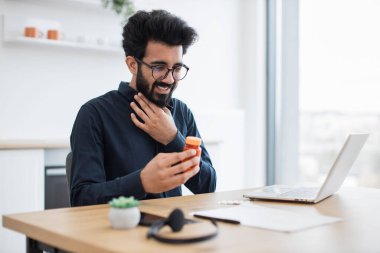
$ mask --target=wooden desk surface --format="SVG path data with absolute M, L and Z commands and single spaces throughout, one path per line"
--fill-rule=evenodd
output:
M 296 209 L 301 213 L 316 212 L 326 215 L 344 218 L 343 222 L 327 225 L 292 233 L 284 233 L 224 223 L 219 223 L 219 235 L 215 238 L 208 241 L 193 244 L 177 245 L 164 244 L 151 239 L 146 239 L 147 227 L 140 227 L 130 230 L 112 230 L 107 218 L 108 210 L 108 205 L 102 205 L 73 208 L 58 209 L 20 214 L 3 215 L 3 226 L 21 233 L 29 237 L 68 251 L 75 252 L 175 252 L 181 251 L 186 252 L 380 252 L 380 242 L 379 238 L 380 224 L 380 189 L 360 188 L 343 188 L 335 195 L 317 204 L 297 204 L 259 201 L 255 202 L 264 206 L 285 209 Z M 180 207 L 186 212 L 190 212 L 212 208 L 225 207 L 217 204 L 219 200 L 243 200 L 242 194 L 249 190 L 240 190 L 227 192 L 142 201 L 140 208 L 143 211 L 164 215 L 169 214 L 173 207 Z M 187 225 L 182 233 L 184 236 L 192 232 L 191 225 Z M 204 221 L 202 231 L 213 227 Z

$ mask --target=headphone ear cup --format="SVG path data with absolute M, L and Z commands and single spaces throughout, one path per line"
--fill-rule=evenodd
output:
M 178 209 L 174 209 L 170 214 L 167 220 L 167 223 L 171 228 L 173 232 L 179 232 L 183 227 L 185 223 L 185 218 L 183 213 L 182 210 Z
M 191 243 L 203 241 L 210 239 L 218 235 L 218 227 L 215 221 L 211 220 L 214 227 L 215 225 L 216 231 L 209 234 L 196 237 L 188 238 L 173 238 L 161 236 L 159 233 L 160 229 L 166 225 L 170 226 L 173 232 L 179 232 L 183 227 L 185 223 L 185 218 L 182 210 L 178 209 L 174 209 L 170 214 L 168 218 L 164 220 L 159 220 L 154 222 L 151 226 L 147 234 L 147 238 L 153 238 L 161 242 L 168 243 L 178 244 L 185 243 Z

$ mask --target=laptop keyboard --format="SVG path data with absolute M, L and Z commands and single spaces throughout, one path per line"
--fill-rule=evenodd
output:
M 300 198 L 304 199 L 315 198 L 318 193 L 319 189 L 320 188 L 314 187 L 301 187 L 280 194 L 277 196 L 292 198 Z

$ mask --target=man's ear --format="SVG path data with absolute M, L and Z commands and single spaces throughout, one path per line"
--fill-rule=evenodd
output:
M 127 56 L 125 60 L 125 62 L 127 65 L 129 70 L 133 75 L 137 75 L 138 69 L 138 65 L 135 59 L 131 56 Z

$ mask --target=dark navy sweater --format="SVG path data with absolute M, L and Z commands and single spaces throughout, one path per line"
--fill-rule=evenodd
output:
M 71 206 L 77 206 L 106 203 L 114 197 L 122 196 L 133 196 L 138 199 L 146 199 L 177 196 L 181 196 L 181 188 L 177 187 L 169 191 L 158 194 L 147 194 L 143 189 L 140 177 L 141 171 L 151 159 L 159 153 L 177 152 L 182 151 L 186 136 L 200 136 L 192 112 L 184 103 L 177 99 L 173 98 L 170 103 L 170 109 L 178 132 L 176 138 L 170 143 L 166 145 L 160 144 L 142 130 L 135 126 L 129 115 L 134 112 L 130 106 L 136 91 L 130 87 L 128 83 L 121 82 L 117 91 L 111 91 L 84 104 L 79 111 L 71 133 L 71 147 L 73 155 L 71 178 Z M 199 173 L 186 182 L 185 186 L 195 194 L 213 192 L 216 186 L 216 173 L 213 167 L 208 153 L 202 141 L 202 153 Z

